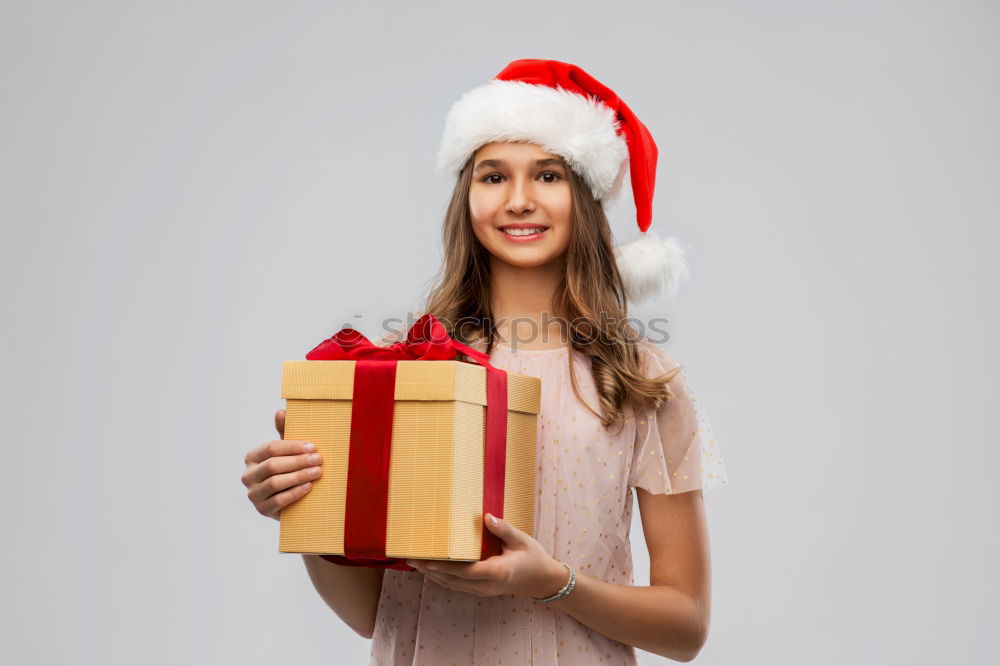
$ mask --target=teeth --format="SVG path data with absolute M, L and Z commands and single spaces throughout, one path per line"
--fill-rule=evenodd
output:
M 523 229 L 506 228 L 502 229 L 503 233 L 514 236 L 523 236 L 530 235 L 543 232 L 545 228 Z

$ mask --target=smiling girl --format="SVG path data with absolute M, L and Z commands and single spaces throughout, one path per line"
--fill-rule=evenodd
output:
M 415 571 L 339 566 L 314 555 L 303 555 L 313 585 L 334 611 L 361 635 L 372 638 L 371 664 L 636 664 L 635 647 L 679 661 L 693 660 L 707 640 L 710 616 L 710 557 L 703 492 L 727 482 L 721 454 L 680 364 L 627 321 L 627 303 L 658 292 L 671 295 L 686 271 L 680 247 L 647 234 L 627 247 L 615 248 L 603 205 L 618 194 L 628 169 L 641 232 L 649 228 L 657 153 L 647 129 L 611 90 L 574 65 L 548 60 L 516 60 L 492 80 L 466 94 L 449 111 L 438 164 L 458 176 L 444 223 L 445 256 L 439 278 L 423 309 L 443 322 L 452 336 L 490 355 L 493 366 L 542 379 L 542 401 L 538 424 L 534 534 L 528 534 L 487 513 L 483 524 L 503 541 L 503 553 L 478 562 L 408 561 Z M 322 466 L 300 442 L 282 439 L 259 446 L 247 455 L 244 481 L 259 512 L 272 516 L 307 492 Z M 650 564 L 650 585 L 634 586 L 629 538 L 635 488 Z M 275 420 L 281 434 L 283 412 Z

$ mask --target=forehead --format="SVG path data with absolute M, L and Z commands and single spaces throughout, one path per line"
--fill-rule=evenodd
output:
M 477 161 L 485 159 L 532 160 L 550 158 L 562 160 L 561 156 L 548 152 L 537 144 L 529 142 L 501 141 L 487 143 L 480 147 L 474 154 L 473 159 Z

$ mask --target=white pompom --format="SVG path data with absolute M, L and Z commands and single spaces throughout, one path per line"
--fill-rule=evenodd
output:
M 685 251 L 678 243 L 676 238 L 661 239 L 652 231 L 648 231 L 636 240 L 617 246 L 615 252 L 618 267 L 623 279 L 628 297 L 631 302 L 640 302 L 655 296 L 663 296 L 668 299 L 675 295 L 681 281 L 689 277 L 688 267 L 684 256 Z

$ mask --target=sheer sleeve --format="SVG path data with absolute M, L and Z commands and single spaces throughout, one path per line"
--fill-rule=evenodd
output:
M 723 458 L 711 428 L 706 410 L 698 400 L 683 368 L 668 382 L 674 395 L 657 410 L 636 411 L 636 436 L 628 486 L 642 488 L 653 494 L 674 494 L 700 489 L 707 492 L 727 482 Z M 653 377 L 666 373 L 680 366 L 668 353 L 644 339 L 639 344 L 646 376 Z

